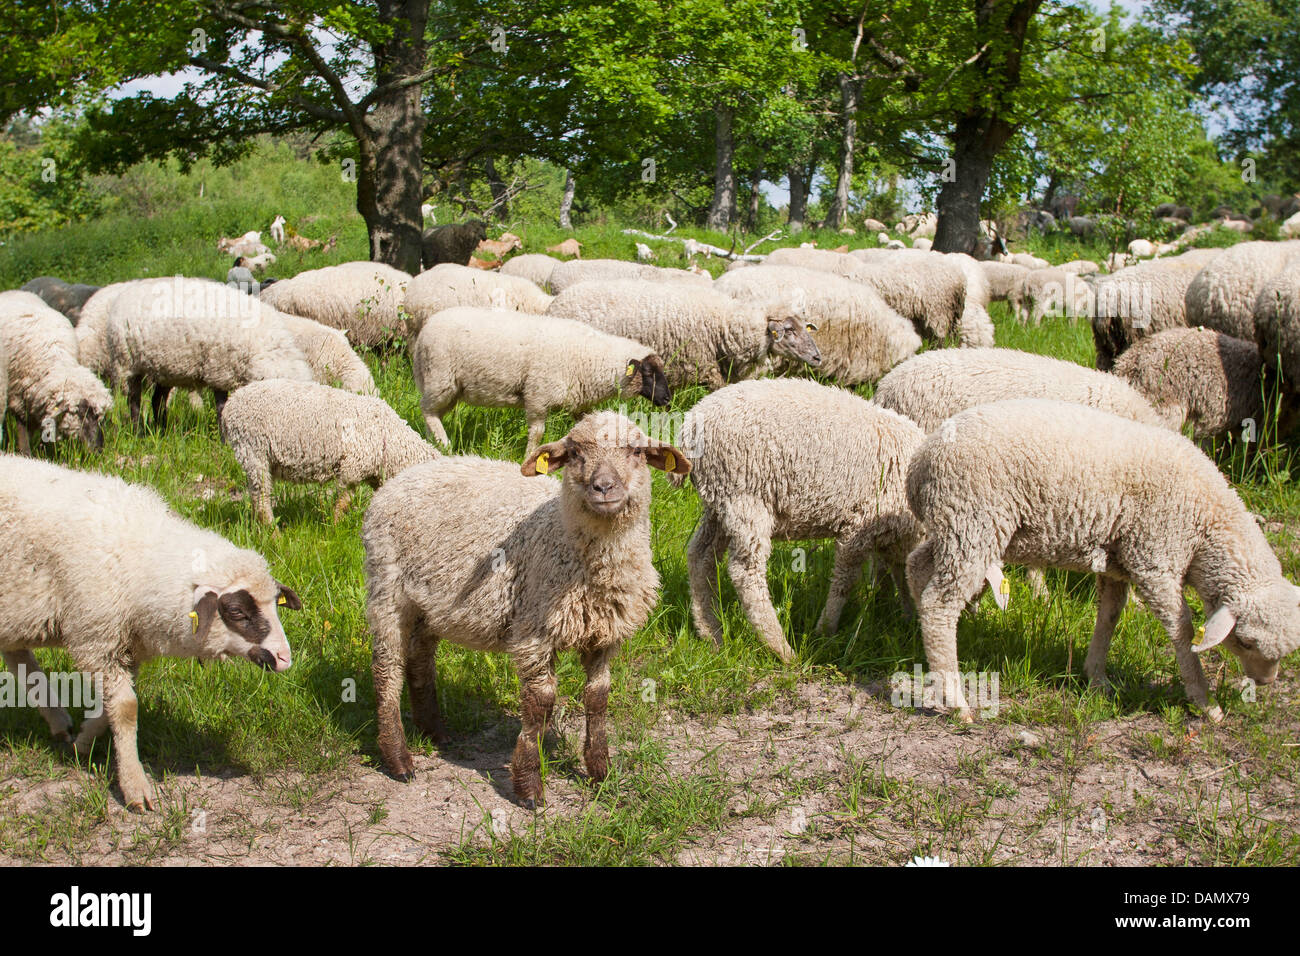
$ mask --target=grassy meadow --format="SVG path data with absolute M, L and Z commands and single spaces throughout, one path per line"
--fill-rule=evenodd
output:
M 615 660 L 611 706 L 611 775 L 599 788 L 581 784 L 581 738 L 557 737 L 546 753 L 547 779 L 577 781 L 535 817 L 503 829 L 483 824 L 427 851 L 424 863 L 673 863 L 748 821 L 784 818 L 803 800 L 818 808 L 811 826 L 784 833 L 782 863 L 899 863 L 916 854 L 939 854 L 955 863 L 1097 861 L 1067 845 L 1064 834 L 1100 800 L 1076 796 L 1089 768 L 1126 761 L 1172 768 L 1144 802 L 1105 811 L 1116 828 L 1131 814 L 1168 831 L 1163 863 L 1297 864 L 1300 844 L 1294 825 L 1297 770 L 1296 660 L 1285 662 L 1279 682 L 1244 700 L 1236 660 L 1212 653 L 1205 662 L 1227 721 L 1212 728 L 1187 705 L 1167 636 L 1136 601 L 1125 609 L 1109 656 L 1114 698 L 1088 689 L 1081 665 L 1096 613 L 1089 577 L 1049 571 L 1050 596 L 1039 600 L 1013 570 L 1011 607 L 1001 612 L 988 597 L 962 619 L 958 636 L 962 671 L 998 671 L 1002 709 L 969 731 L 931 714 L 907 713 L 908 726 L 955 741 L 971 733 L 993 734 L 939 783 L 851 752 L 815 774 L 792 763 L 763 771 L 778 783 L 759 792 L 740 785 L 721 759 L 680 760 L 672 749 L 683 727 L 710 729 L 780 711 L 808 692 L 833 700 L 857 687 L 877 701 L 863 721 L 887 719 L 889 674 L 925 663 L 919 632 L 888 587 L 873 592 L 868 572 L 831 637 L 811 633 L 829 585 L 832 542 L 777 543 L 770 566 L 770 592 L 799 661 L 786 667 L 765 650 L 748 626 L 728 582 L 723 589 L 724 645 L 719 652 L 690 625 L 685 548 L 699 513 L 695 492 L 654 476 L 653 549 L 662 581 L 662 603 Z M 284 818 L 314 812 L 359 776 L 378 775 L 360 530 L 370 491 L 362 490 L 341 522 L 331 523 L 334 488 L 278 484 L 274 531 L 253 520 L 240 469 L 218 437 L 210 394 L 197 411 L 180 395 L 165 433 L 133 433 L 120 393 L 107 423 L 101 455 L 55 444 L 38 455 L 153 486 L 185 517 L 266 555 L 276 576 L 298 590 L 305 609 L 282 614 L 296 663 L 282 676 L 241 665 L 162 660 L 146 663 L 139 678 L 141 759 L 164 795 L 162 811 L 139 818 L 123 814 L 108 761 L 109 736 L 89 762 L 54 744 L 35 710 L 0 709 L 0 861 L 61 862 L 110 859 L 135 864 L 167 859 L 192 842 L 196 806 L 183 783 L 194 778 L 236 777 L 259 792 L 264 812 L 244 819 L 235 841 L 274 841 Z M 0 288 L 14 288 L 41 273 L 93 284 L 178 273 L 222 278 L 230 260 L 216 251 L 216 238 L 266 227 L 277 212 L 310 238 L 340 237 L 329 255 L 284 253 L 266 274 L 273 277 L 367 256 L 365 226 L 352 209 L 353 188 L 334 171 L 273 150 L 221 171 L 200 165 L 187 176 L 146 165 L 117 183 L 124 200 L 104 218 L 6 241 L 0 248 Z M 508 659 L 444 645 L 439 656 L 439 684 L 454 757 L 468 741 L 508 750 L 518 728 L 518 686 Z M 1254 459 L 1231 447 L 1219 459 L 1249 505 L 1261 518 L 1290 578 L 1300 580 L 1300 495 L 1293 452 L 1276 448 Z M 519 460 L 527 440 L 522 411 L 460 407 L 446 420 L 454 451 Z M 1089 326 L 1060 319 L 1023 329 L 1000 303 L 993 308 L 998 344 L 1093 364 Z M 382 395 L 417 431 L 424 432 L 408 357 L 398 351 L 365 354 Z M 634 240 L 609 221 L 577 228 L 585 257 L 633 257 Z M 1009 760 L 1050 782 L 1051 799 L 1017 806 L 1018 784 L 997 768 Z M 504 224 L 534 253 L 570 234 L 535 219 Z M 568 654 L 559 668 L 560 708 L 580 714 L 582 670 Z M 1053 259 L 1104 257 L 1106 250 L 1057 239 L 1019 247 Z M 977 836 L 1012 822 L 1025 839 L 993 842 Z M 365 809 L 366 824 L 382 831 L 389 809 L 381 799 Z M 676 393 L 671 411 L 684 412 L 705 394 L 699 387 Z M 547 441 L 565 434 L 573 420 L 559 413 L 548 422 Z M 407 721 L 413 752 L 439 754 Z M 676 245 L 658 244 L 661 265 L 681 264 Z M 66 654 L 41 655 L 47 669 L 72 669 Z M 1045 856 L 1027 847 L 1040 838 L 1060 843 Z M 335 862 L 367 862 L 366 853 L 349 851 Z M 725 237 L 681 229 L 727 247 Z M 813 234 L 825 248 L 845 237 Z M 454 210 L 438 207 L 438 222 L 454 219 Z

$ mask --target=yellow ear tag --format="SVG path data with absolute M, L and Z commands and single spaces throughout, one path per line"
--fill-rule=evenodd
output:
M 278 605 L 283 606 L 287 604 L 287 600 L 284 595 L 279 595 L 277 602 Z
M 192 633 L 197 633 L 198 623 L 198 614 L 194 611 L 189 612 L 189 616 L 192 622 Z
M 1205 636 L 1204 627 L 1200 625 L 1197 629 L 1192 641 L 1192 646 L 1199 646 L 1203 641 Z
M 806 331 L 811 332 L 815 331 L 816 327 L 811 324 L 805 326 Z
M 540 474 L 547 475 L 549 468 L 549 453 L 544 452 L 539 454 L 535 462 L 535 470 Z
M 634 376 L 635 372 L 635 367 L 633 364 L 629 364 L 626 373 L 628 377 Z
M 1010 595 L 1010 590 L 1009 579 L 1003 578 L 1000 584 L 1000 592 L 1004 595 Z
M 675 456 L 670 452 L 665 452 L 665 471 L 671 472 L 675 470 Z

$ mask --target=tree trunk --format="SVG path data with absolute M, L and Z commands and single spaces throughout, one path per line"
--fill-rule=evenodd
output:
M 494 160 L 490 157 L 485 160 L 485 171 L 490 192 L 493 202 L 491 218 L 499 222 L 503 222 L 509 219 L 509 205 L 506 199 L 507 187 L 497 172 Z
M 714 193 L 706 223 L 708 229 L 723 232 L 728 230 L 735 216 L 736 196 L 736 183 L 733 165 L 734 153 L 734 142 L 733 131 L 734 111 L 731 107 L 719 106 L 716 110 L 716 125 Z
M 745 227 L 747 231 L 754 231 L 759 213 L 761 198 L 762 169 L 755 169 L 751 174 L 749 181 L 749 192 L 747 214 Z
M 566 169 L 566 173 L 563 191 L 559 209 L 559 224 L 562 229 L 572 229 L 571 216 L 571 211 L 575 193 L 575 180 L 571 169 Z
M 787 222 L 787 229 L 792 235 L 802 232 L 805 223 L 807 204 L 807 192 L 804 181 L 804 170 L 800 164 L 794 163 L 789 166 L 787 172 L 789 187 L 789 198 Z
M 937 199 L 938 219 L 933 247 L 935 251 L 972 253 L 979 236 L 980 206 L 996 154 L 1014 134 L 1016 128 L 1002 117 L 1009 111 L 1013 93 L 1020 84 L 1023 49 L 1030 22 L 1044 0 L 1014 0 L 1010 4 L 996 0 L 977 0 L 975 42 L 984 46 L 976 59 L 981 80 L 981 95 L 974 105 L 958 118 L 953 135 L 954 177 L 943 184 Z M 997 59 L 984 54 L 994 46 L 994 40 L 999 49 Z
M 1005 144 L 1014 131 L 1009 123 L 977 110 L 958 122 L 954 139 L 955 174 L 951 180 L 943 184 L 937 199 L 938 220 L 933 245 L 934 251 L 972 253 L 980 236 L 980 207 L 997 151 Z
M 834 194 L 825 218 L 824 228 L 837 230 L 843 226 L 848 213 L 856 143 L 856 124 L 860 93 L 860 81 L 847 74 L 840 74 L 839 81 L 841 90 L 842 110 L 842 134 L 838 161 L 837 180 Z
M 386 263 L 413 275 L 420 271 L 422 227 L 422 139 L 425 126 L 420 83 L 383 92 L 364 119 L 364 130 L 353 130 L 358 140 L 360 157 L 357 180 L 357 208 L 366 223 L 369 236 L 371 261 Z M 424 68 L 426 53 L 425 29 L 429 0 L 408 0 L 399 3 L 381 4 L 381 17 L 393 20 L 394 33 L 386 42 L 373 44 L 377 88 L 418 75 Z

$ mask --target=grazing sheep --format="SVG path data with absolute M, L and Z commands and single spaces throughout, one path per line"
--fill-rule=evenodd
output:
M 280 319 L 302 351 L 316 381 L 323 385 L 333 386 L 354 393 L 373 395 L 378 393 L 370 370 L 365 362 L 352 348 L 343 332 L 306 318 L 282 313 Z
M 107 350 L 105 337 L 111 306 L 124 290 L 143 285 L 154 285 L 163 280 L 155 279 L 129 280 L 104 286 L 91 296 L 82 308 L 80 320 L 76 327 L 77 351 L 79 362 L 99 375 L 106 374 L 108 366 Z
M 914 420 L 927 434 L 936 430 L 948 418 L 975 405 L 1015 398 L 1040 398 L 1071 402 L 1094 407 L 1143 423 L 1177 428 L 1177 421 L 1163 419 L 1152 405 L 1124 379 L 1073 363 L 1011 348 L 933 350 L 920 354 L 901 363 L 880 381 L 871 401 Z
M 823 250 L 784 248 L 773 251 L 762 264 L 764 268 L 773 265 L 799 266 L 837 274 L 870 285 L 891 308 L 910 321 L 925 342 L 941 343 L 950 336 L 959 337 L 966 317 L 967 274 L 959 263 L 942 254 L 916 251 L 889 251 L 860 249 L 847 256 Z M 991 341 L 992 323 L 986 328 L 971 328 L 966 331 L 978 339 Z
M 1108 372 L 1117 356 L 1138 340 L 1165 329 L 1186 326 L 1185 296 L 1188 288 L 1199 271 L 1220 252 L 1217 248 L 1193 251 L 1174 257 L 1147 261 L 1096 280 L 1093 284 L 1095 311 L 1092 321 L 1098 369 Z
M 288 237 L 285 243 L 289 248 L 298 252 L 315 251 L 326 253 L 334 249 L 337 243 L 338 238 L 337 234 L 333 235 L 326 241 L 318 240 L 295 234 Z M 270 261 L 274 261 L 274 256 L 271 256 Z
M 620 644 L 645 624 L 658 599 L 659 576 L 652 562 L 649 515 L 651 482 L 647 466 L 681 475 L 691 468 L 681 450 L 649 439 L 627 419 L 608 411 L 582 418 L 566 436 L 531 453 L 522 466 L 472 457 L 442 458 L 407 469 L 376 492 L 365 517 L 363 536 L 380 753 L 389 774 L 406 781 L 415 775 L 399 713 L 403 683 L 409 688 L 415 726 L 436 740 L 445 740 L 435 683 L 435 655 L 441 639 L 482 651 L 510 653 L 521 683 L 522 726 L 510 765 L 515 796 L 530 807 L 543 798 L 539 745 L 546 732 L 556 696 L 555 658 L 560 650 L 577 650 L 586 673 L 584 762 L 590 779 L 599 782 L 607 775 L 606 709 L 610 684 L 609 663 Z M 564 468 L 562 481 L 534 478 Z
M 635 243 L 636 255 L 637 260 L 641 262 L 651 262 L 655 260 L 656 256 L 652 249 L 648 245 L 638 242 Z
M 562 261 L 551 256 L 540 254 L 524 254 L 513 257 L 502 265 L 500 274 L 527 279 L 544 291 L 549 288 L 549 282 L 552 271 Z
M 1300 645 L 1300 589 L 1287 581 L 1260 528 L 1212 461 L 1182 435 L 1074 404 L 1034 399 L 985 404 L 958 414 L 925 441 L 912 459 L 907 478 L 907 499 L 928 537 L 907 559 L 907 580 L 919 612 L 926 657 L 943 690 L 943 699 L 965 722 L 973 719 L 958 680 L 956 638 L 957 616 L 986 580 L 998 580 L 1003 561 L 1097 574 L 1098 618 L 1083 669 L 1092 683 L 1105 687 L 1106 653 L 1130 584 L 1170 635 L 1187 695 L 1215 722 L 1223 719 L 1219 706 L 1211 704 L 1198 654 L 1220 643 L 1239 657 L 1248 677 L 1265 684 L 1276 678 L 1279 660 Z M 1194 639 L 1191 614 L 1182 592 L 1187 584 L 1196 589 L 1208 611 L 1203 638 Z
M 1027 270 L 1012 289 L 1008 299 L 1013 315 L 1020 324 L 1039 325 L 1044 316 L 1090 317 L 1092 313 L 1093 287 L 1076 272 L 1062 267 Z
M 369 262 L 351 262 L 304 272 L 275 284 L 261 293 L 261 301 L 281 312 L 308 318 L 344 332 L 355 346 L 375 348 L 409 336 L 410 332 L 403 304 L 411 277 L 402 271 L 381 263 Z
M 815 341 L 823 359 L 817 371 L 847 386 L 877 381 L 888 370 L 918 351 L 922 341 L 910 322 L 893 311 L 869 286 L 835 275 L 788 266 L 769 266 L 725 273 L 712 288 L 743 303 L 778 307 L 816 326 Z
M 573 238 L 569 238 L 554 246 L 546 248 L 548 253 L 555 253 L 559 255 L 580 258 L 580 254 L 582 243 Z
M 1031 270 L 1019 265 L 992 260 L 980 261 L 980 266 L 984 272 L 989 291 L 989 301 L 1007 301 L 1010 297 L 1012 290 L 1019 279 L 1029 274 Z
M 65 316 L 75 327 L 78 323 L 85 303 L 101 287 L 84 284 L 71 284 L 50 276 L 42 276 L 31 280 L 22 286 L 20 291 L 35 293 L 48 305 Z
M 421 395 L 421 406 L 430 434 L 445 447 L 449 441 L 441 417 L 459 402 L 488 407 L 524 407 L 528 427 L 528 456 L 540 446 L 548 413 L 561 408 L 576 413 L 615 396 L 640 396 L 665 407 L 672 396 L 662 360 L 645 344 L 601 332 L 580 321 L 497 310 L 462 307 L 442 311 L 425 323 L 412 349 L 413 376 Z
M 153 490 L 104 475 L 81 472 L 30 459 L 0 455 L 0 525 L 5 528 L 5 546 L 0 552 L 0 650 L 12 668 L 24 663 L 30 673 L 40 670 L 32 650 L 47 647 L 64 647 L 80 671 L 102 678 L 102 712 L 86 721 L 74 741 L 78 753 L 88 754 L 96 737 L 111 727 L 118 780 L 127 809 L 139 812 L 156 806 L 153 788 L 139 759 L 136 743 L 138 703 L 133 686 L 140 664 L 157 656 L 220 660 L 243 657 L 266 669 L 284 672 L 291 664 L 291 649 L 277 616 L 277 605 L 295 610 L 302 606 L 295 592 L 273 579 L 265 559 L 181 518 Z M 64 710 L 50 707 L 42 713 L 55 737 L 70 740 L 71 719 Z
M 152 409 L 154 426 L 161 431 L 166 425 L 166 399 L 171 388 L 213 389 L 219 423 L 228 393 L 253 381 L 271 378 L 313 381 L 312 370 L 279 313 L 264 302 L 212 280 L 177 277 L 133 286 L 120 292 L 110 308 L 105 336 L 108 359 L 107 376 L 114 386 L 127 392 L 131 420 L 138 428 L 142 422 L 140 404 L 144 383 L 153 383 Z
M 921 529 L 907 508 L 904 486 L 908 461 L 925 434 L 908 419 L 875 406 L 845 390 L 794 379 L 747 382 L 729 386 L 701 400 L 687 415 L 681 435 L 691 454 L 692 478 L 702 503 L 701 518 L 688 547 L 693 616 L 697 629 L 722 644 L 722 626 L 714 608 L 718 560 L 729 550 L 728 570 L 748 619 L 770 649 L 786 662 L 794 658 L 770 599 L 766 575 L 773 540 L 836 538 L 836 555 L 830 593 L 816 629 L 822 634 L 836 631 L 843 606 L 869 554 L 876 554 L 892 567 L 900 598 L 906 599 L 902 572 L 909 552 L 921 538 Z
M 375 488 L 404 469 L 439 455 L 379 397 L 355 394 L 316 383 L 273 379 L 251 383 L 231 394 L 222 418 L 222 434 L 248 479 L 249 495 L 259 521 L 274 524 L 272 505 L 272 478 L 301 483 L 337 481 L 342 488 L 334 508 L 334 521 L 339 520 L 349 504 L 354 486 L 364 482 Z
M 443 310 L 460 306 L 503 309 L 534 314 L 544 314 L 553 298 L 527 279 L 501 274 L 488 275 L 467 267 L 448 263 L 434 267 L 413 278 L 408 286 L 404 305 L 410 337 L 415 338 L 429 317 Z
M 435 226 L 425 231 L 422 237 L 422 266 L 426 269 L 442 263 L 453 263 L 466 266 L 472 254 L 479 244 L 487 238 L 486 226 L 482 221 L 473 220 L 466 223 Z
M 1025 253 L 1015 253 L 1008 256 L 1004 261 L 1031 269 L 1042 269 L 1047 268 L 1051 265 L 1047 260 Z
M 1194 440 L 1221 439 L 1248 427 L 1254 434 L 1262 433 L 1265 420 L 1263 364 L 1256 344 L 1202 328 L 1172 328 L 1140 340 L 1118 357 L 1112 372 L 1127 381 L 1148 399 L 1162 417 L 1179 428 L 1188 421 L 1192 424 Z
M 711 286 L 711 276 L 682 269 L 668 268 L 621 260 L 605 259 L 573 260 L 558 264 L 550 274 L 549 283 L 556 295 L 579 283 L 618 280 L 634 280 L 683 283 L 692 286 Z
M 1080 276 L 1096 274 L 1101 271 L 1099 264 L 1091 260 L 1071 260 L 1056 267 L 1068 272 L 1070 272 Z
M 498 240 L 485 239 L 479 242 L 475 251 L 487 253 L 494 259 L 500 259 L 513 250 L 523 248 L 522 240 L 517 236 L 505 231 Z
M 1254 314 L 1255 304 L 1260 292 L 1269 281 L 1286 267 L 1290 259 L 1300 260 L 1300 242 L 1274 242 L 1260 241 L 1242 243 L 1224 250 L 1202 269 L 1188 286 L 1185 297 L 1186 321 L 1188 325 L 1198 325 L 1249 341 L 1255 341 Z
M 1263 359 L 1269 366 L 1280 370 L 1287 388 L 1293 393 L 1300 391 L 1300 257 L 1296 257 L 1288 268 L 1280 272 L 1261 289 L 1254 308 L 1255 337 Z
M 77 439 L 96 452 L 103 447 L 101 421 L 112 402 L 111 395 L 93 372 L 78 363 L 77 335 L 68 320 L 32 292 L 14 291 L 0 293 L 0 353 L 6 358 L 6 406 L 17 420 L 17 448 L 23 454 L 31 454 L 30 432 L 34 431 L 46 442 L 58 436 Z
M 1129 255 L 1136 259 L 1146 259 L 1154 257 L 1157 253 L 1157 249 L 1156 245 L 1148 240 L 1142 239 L 1134 239 L 1128 244 L 1127 248 Z
M 818 366 L 822 357 L 809 331 L 816 328 L 796 318 L 782 305 L 746 306 L 710 289 L 694 288 L 679 284 L 632 280 L 582 282 L 558 294 L 546 314 L 578 320 L 607 333 L 646 343 L 664 360 L 668 381 L 674 388 L 697 383 L 716 390 L 728 382 L 759 375 L 770 356 L 783 356 Z
M 251 257 L 269 253 L 271 250 L 261 242 L 261 231 L 249 231 L 242 236 L 235 238 L 221 237 L 217 244 L 218 252 L 234 257 Z

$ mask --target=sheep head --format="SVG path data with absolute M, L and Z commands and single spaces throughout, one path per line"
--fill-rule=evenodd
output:
M 233 657 L 244 657 L 266 670 L 285 671 L 291 666 L 292 658 L 288 641 L 277 615 L 277 606 L 299 611 L 303 605 L 294 591 L 266 575 L 255 581 L 239 580 L 223 588 L 201 583 L 194 587 L 192 609 L 189 615 L 196 658 L 224 660 Z
M 811 333 L 817 330 L 817 326 L 810 322 L 803 321 L 791 314 L 767 317 L 767 334 L 770 354 L 785 356 L 808 364 L 814 367 L 820 366 L 822 359 L 820 351 L 812 337 Z

